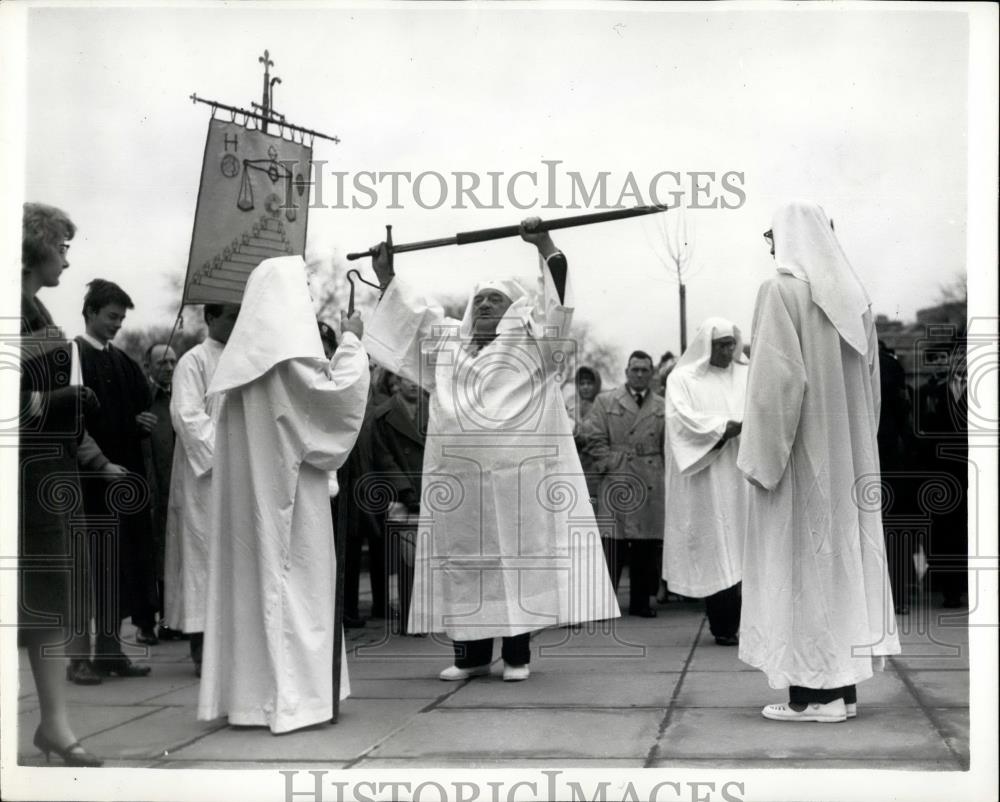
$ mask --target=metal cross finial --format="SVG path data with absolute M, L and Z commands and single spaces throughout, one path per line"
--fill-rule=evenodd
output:
M 263 82 L 262 100 L 260 105 L 262 120 L 261 129 L 263 133 L 267 133 L 268 121 L 271 115 L 271 105 L 270 101 L 271 89 L 271 83 L 269 71 L 269 66 L 274 66 L 274 62 L 269 58 L 269 51 L 265 48 L 264 55 L 258 58 L 259 63 L 263 63 L 265 67 Z

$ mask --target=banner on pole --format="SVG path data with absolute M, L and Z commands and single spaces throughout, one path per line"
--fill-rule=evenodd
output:
M 312 147 L 230 122 L 212 118 L 209 124 L 183 299 L 184 304 L 221 303 L 240 303 L 248 276 L 259 263 L 269 258 L 294 254 L 305 255 Z

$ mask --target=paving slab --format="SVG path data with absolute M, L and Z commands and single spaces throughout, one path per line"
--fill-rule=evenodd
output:
M 707 707 L 714 708 L 737 707 L 754 707 L 759 709 L 770 702 L 787 701 L 787 691 L 771 689 L 763 672 L 692 672 L 685 674 L 676 702 L 678 707 Z M 910 692 L 906 685 L 893 670 L 875 673 L 872 679 L 858 685 L 861 708 L 896 706 L 913 707 L 918 706 L 918 701 Z
M 954 758 L 926 759 L 920 760 L 908 758 L 892 759 L 859 757 L 843 758 L 827 758 L 818 753 L 811 758 L 788 758 L 758 759 L 713 757 L 706 759 L 689 758 L 653 760 L 645 767 L 666 769 L 703 768 L 709 771 L 732 769 L 763 769 L 767 770 L 822 769 L 880 771 L 956 771 L 959 767 Z
M 399 679 L 359 679 L 352 675 L 350 679 L 351 689 L 351 699 L 422 699 L 430 701 L 447 695 L 455 690 L 455 684 L 444 682 L 437 678 Z
M 533 758 L 558 765 L 566 759 L 615 758 L 633 758 L 645 755 L 654 742 L 665 711 L 643 710 L 624 715 L 619 711 L 545 710 L 495 710 L 490 713 L 487 727 L 481 711 L 436 709 L 419 716 L 368 754 L 365 759 L 402 758 L 416 759 L 436 765 L 440 759 L 467 760 L 498 759 L 516 761 Z
M 967 671 L 921 671 L 909 670 L 906 677 L 913 683 L 916 692 L 922 703 L 931 707 L 969 707 L 969 676 Z
M 136 759 L 165 757 L 185 744 L 223 726 L 223 721 L 206 722 L 197 720 L 194 708 L 165 707 L 156 710 L 150 716 L 132 721 L 95 736 L 87 741 L 87 747 L 97 754 Z
M 180 706 L 196 708 L 198 701 L 200 682 L 197 678 L 192 677 L 192 681 L 188 684 L 178 688 L 170 689 L 165 689 L 163 693 L 150 697 L 145 704 L 165 707 L 170 706 Z
M 260 760 L 255 761 L 235 760 L 171 760 L 153 764 L 152 768 L 161 768 L 187 770 L 212 769 L 267 772 L 272 774 L 280 769 L 285 770 L 336 770 L 343 769 L 349 764 L 344 761 L 333 761 L 322 759 L 295 762 L 283 760 L 277 760 L 269 765 L 268 761 Z
M 754 671 L 760 673 L 757 669 L 739 660 L 738 655 L 738 647 L 719 646 L 712 641 L 708 644 L 699 644 L 695 650 L 689 666 L 689 671 Z
M 920 708 L 872 708 L 876 712 L 859 714 L 858 718 L 835 724 L 803 722 L 778 722 L 764 719 L 758 709 L 738 708 L 678 708 L 673 711 L 667 726 L 657 745 L 656 760 L 713 757 L 739 759 L 785 758 L 811 760 L 817 757 L 863 759 L 948 760 L 952 755 Z
M 633 651 L 648 646 L 692 646 L 695 642 L 698 626 L 674 626 L 655 629 L 617 628 L 610 632 L 591 633 L 566 630 L 548 631 L 532 639 L 532 647 L 540 652 L 567 649 L 588 650 L 601 648 Z
M 141 718 L 155 711 L 155 708 L 138 708 L 131 706 L 110 706 L 69 704 L 69 718 L 75 734 L 86 748 L 91 748 L 92 740 L 95 734 Z M 18 750 L 21 755 L 37 755 L 38 751 L 31 743 L 40 720 L 40 716 L 37 709 L 18 714 Z
M 405 769 L 417 767 L 429 767 L 445 769 L 558 769 L 581 768 L 602 768 L 624 770 L 644 768 L 643 758 L 570 758 L 548 759 L 529 758 L 509 759 L 435 757 L 431 761 L 417 763 L 411 758 L 365 758 L 350 766 L 347 770 L 396 769 Z
M 539 654 L 532 656 L 531 669 L 533 677 L 536 673 L 553 673 L 572 674 L 584 672 L 615 673 L 623 676 L 654 672 L 676 672 L 682 670 L 692 650 L 685 646 L 649 646 L 642 652 L 635 652 L 635 656 L 616 654 L 598 655 L 580 651 L 558 650 L 553 655 Z
M 892 656 L 890 660 L 898 670 L 969 670 L 969 661 L 967 652 L 958 656 L 949 656 L 925 654 Z
M 667 708 L 680 674 L 643 674 L 624 676 L 620 673 L 605 674 L 593 672 L 574 674 L 553 673 L 533 674 L 527 682 L 511 683 L 499 681 L 470 681 L 441 703 L 440 708 L 510 708 L 514 707 L 543 708 L 552 707 L 619 708 Z
M 277 736 L 264 727 L 224 727 L 172 753 L 176 759 L 218 761 L 238 756 L 242 761 L 266 760 L 301 760 L 306 757 L 321 761 L 350 761 L 362 754 L 368 746 L 377 742 L 405 724 L 427 704 L 425 700 L 400 700 L 350 699 L 341 702 L 340 719 L 336 725 L 326 724 Z
M 944 735 L 947 743 L 959 758 L 961 769 L 968 770 L 970 762 L 970 740 L 969 736 L 970 714 L 968 708 L 936 708 L 928 711 Z

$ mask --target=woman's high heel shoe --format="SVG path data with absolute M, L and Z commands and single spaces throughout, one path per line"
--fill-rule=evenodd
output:
M 35 733 L 33 741 L 35 747 L 45 754 L 47 763 L 50 760 L 50 752 L 54 752 L 62 758 L 66 766 L 77 767 L 99 767 L 103 765 L 103 760 L 87 752 L 78 741 L 64 747 L 60 747 L 48 739 L 43 733 L 40 724 Z

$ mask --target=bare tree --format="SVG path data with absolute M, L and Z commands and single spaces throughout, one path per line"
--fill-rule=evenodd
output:
M 689 227 L 683 208 L 672 209 L 668 214 L 655 215 L 655 225 L 657 229 L 657 243 L 651 243 L 651 247 L 657 257 L 678 285 L 679 299 L 681 353 L 687 348 L 686 301 L 686 280 L 698 270 L 693 263 L 695 245 L 694 230 Z

